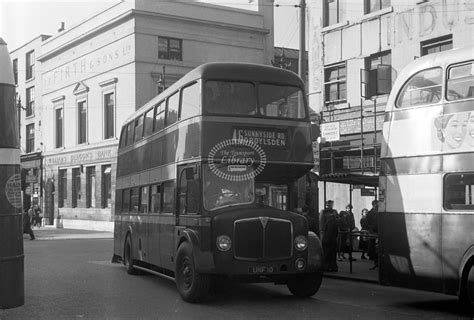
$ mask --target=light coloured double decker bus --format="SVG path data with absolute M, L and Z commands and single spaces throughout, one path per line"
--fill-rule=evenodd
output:
M 207 295 L 212 279 L 223 276 L 251 282 L 272 282 L 286 285 L 294 295 L 304 297 L 314 295 L 320 287 L 322 278 L 322 249 L 318 237 L 308 229 L 306 217 L 292 211 L 297 207 L 297 181 L 314 167 L 309 115 L 302 80 L 292 72 L 268 66 L 238 63 L 210 63 L 196 68 L 130 116 L 122 128 L 118 153 L 116 188 L 114 244 L 114 262 L 123 262 L 130 274 L 143 270 L 174 277 L 179 293 L 185 301 L 197 302 Z
M 418 59 L 406 66 L 397 78 L 388 101 L 383 130 L 384 139 L 381 157 L 379 217 L 380 255 L 380 279 L 383 284 L 396 285 L 460 295 L 461 299 L 472 304 L 474 300 L 474 47 L 468 47 L 429 55 Z

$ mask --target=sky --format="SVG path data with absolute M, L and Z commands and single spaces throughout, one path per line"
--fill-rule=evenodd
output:
M 7 42 L 9 51 L 13 50 L 42 34 L 51 35 L 56 34 L 61 22 L 65 22 L 66 29 L 71 26 L 118 1 L 116 0 L 36 0 L 0 0 L 0 37 Z M 275 4 L 281 5 L 274 8 L 275 38 L 275 46 L 280 46 L 288 48 L 299 48 L 299 17 L 298 8 L 293 6 L 299 4 L 299 0 L 275 0 Z M 200 0 L 204 2 L 211 2 L 229 5 L 235 5 L 235 2 L 244 3 L 247 5 L 255 7 L 256 0 Z

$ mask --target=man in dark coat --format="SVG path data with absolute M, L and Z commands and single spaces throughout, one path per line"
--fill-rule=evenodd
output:
M 320 232 L 322 240 L 322 244 L 324 256 L 324 267 L 325 271 L 333 272 L 337 272 L 338 270 L 336 259 L 337 247 L 338 224 L 338 220 L 337 211 L 333 209 L 333 201 L 329 199 L 326 203 L 325 209 L 322 210 L 320 214 Z
M 23 233 L 28 233 L 30 236 L 30 240 L 35 240 L 35 237 L 33 231 L 31 227 L 31 215 L 33 211 L 31 208 L 29 210 L 25 210 L 23 217 Z
M 367 214 L 367 219 L 366 219 L 368 230 L 371 234 L 378 234 L 378 205 L 377 200 L 372 200 L 372 207 Z M 368 248 L 368 254 L 370 259 L 374 261 L 374 266 L 369 269 L 374 269 L 378 267 L 378 262 L 377 243 L 377 239 L 373 238 L 370 238 Z

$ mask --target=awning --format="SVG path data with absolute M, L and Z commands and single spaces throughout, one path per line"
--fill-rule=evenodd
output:
M 321 181 L 337 183 L 357 185 L 362 185 L 374 187 L 378 187 L 379 176 L 377 175 L 362 174 L 350 173 L 333 173 L 321 175 L 319 180 Z

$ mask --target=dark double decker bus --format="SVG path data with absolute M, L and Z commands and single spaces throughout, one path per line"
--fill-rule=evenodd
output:
M 314 167 L 310 129 L 311 128 L 302 79 L 292 72 L 268 66 L 237 63 L 212 63 L 203 65 L 195 69 L 134 113 L 125 123 L 121 132 L 117 165 L 114 244 L 114 262 L 124 262 L 129 273 L 148 271 L 174 277 L 180 294 L 185 301 L 193 302 L 205 297 L 214 278 L 232 278 L 244 281 L 286 284 L 294 295 L 304 297 L 314 295 L 322 283 L 322 251 L 319 239 L 309 228 L 305 217 L 292 211 L 297 208 L 297 181 Z

